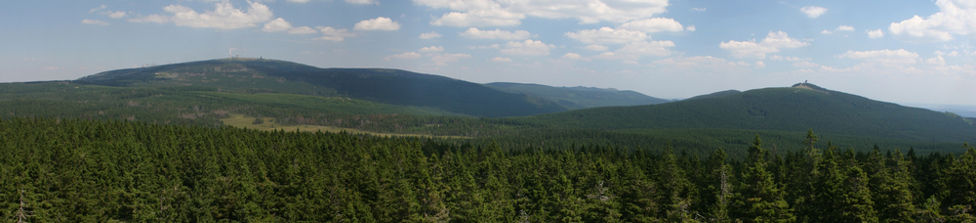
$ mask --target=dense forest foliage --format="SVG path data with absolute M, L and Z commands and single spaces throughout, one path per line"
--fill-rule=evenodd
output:
M 555 146 L 532 146 L 528 144 L 412 138 L 385 138 L 361 135 L 267 131 L 121 121 L 38 119 L 0 119 L 0 217 L 1 221 L 62 222 L 188 222 L 237 221 L 266 222 L 746 222 L 976 222 L 976 148 L 963 144 L 964 154 L 918 154 L 910 150 L 903 154 L 895 148 L 875 148 L 864 153 L 838 149 L 830 143 L 819 142 L 813 132 L 794 140 L 807 144 L 804 150 L 788 152 L 769 149 L 757 135 L 743 148 L 716 149 L 705 155 L 682 152 L 681 145 L 650 150 L 597 145 Z M 726 153 L 746 152 L 744 159 L 729 159 Z

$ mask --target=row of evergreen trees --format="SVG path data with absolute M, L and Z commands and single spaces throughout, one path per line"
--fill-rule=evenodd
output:
M 965 154 L 918 154 L 876 149 L 869 153 L 856 153 L 829 145 L 818 147 L 814 133 L 808 133 L 805 149 L 787 153 L 767 151 L 758 136 L 749 148 L 729 148 L 733 150 L 749 150 L 746 160 L 730 160 L 722 148 L 704 156 L 665 149 L 663 153 L 601 146 L 582 146 L 574 148 L 499 147 L 499 143 L 478 143 L 412 138 L 386 138 L 343 134 L 251 131 L 239 129 L 150 124 L 134 122 L 37 119 L 0 119 L 0 221 L 61 222 L 189 222 L 233 221 L 270 222 L 720 222 L 974 222 L 976 199 L 976 149 L 968 146 Z

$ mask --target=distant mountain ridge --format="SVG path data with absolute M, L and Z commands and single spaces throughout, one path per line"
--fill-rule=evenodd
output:
M 124 69 L 104 72 L 77 79 L 77 83 L 117 86 L 205 87 L 226 91 L 287 93 L 332 96 L 344 96 L 390 104 L 429 107 L 457 113 L 489 117 L 530 115 L 562 111 L 567 109 L 548 100 L 539 100 L 528 96 L 500 91 L 480 84 L 439 76 L 392 69 L 319 68 L 285 61 L 262 59 L 233 58 L 182 63 L 142 68 Z
M 907 139 L 920 141 L 963 142 L 976 142 L 976 125 L 959 116 L 868 99 L 860 96 L 830 90 L 808 83 L 803 83 L 788 87 L 756 89 L 742 92 L 734 91 L 724 91 L 676 102 L 654 105 L 588 109 L 536 116 L 534 120 L 544 123 L 555 123 L 565 126 L 602 129 L 688 129 L 695 128 L 772 130 L 783 131 L 802 131 L 813 129 L 818 132 L 844 135 Z
M 587 87 L 555 87 L 537 84 L 514 83 L 506 82 L 487 83 L 486 85 L 506 92 L 524 94 L 553 101 L 562 106 L 572 109 L 615 106 L 627 106 L 657 104 L 669 102 L 669 100 L 662 99 L 649 96 L 633 91 Z

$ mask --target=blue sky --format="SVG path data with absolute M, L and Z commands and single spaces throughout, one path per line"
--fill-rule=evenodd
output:
M 663 0 L 566 0 L 560 1 L 462 0 L 231 0 L 119 1 L 10 1 L 0 11 L 0 82 L 72 79 L 107 70 L 236 56 L 288 60 L 320 67 L 385 67 L 437 74 L 475 82 L 528 82 L 559 86 L 589 86 L 635 90 L 658 98 L 684 98 L 723 90 L 786 86 L 806 80 L 827 88 L 898 103 L 976 105 L 976 0 L 800 1 L 727 0 L 719 1 Z

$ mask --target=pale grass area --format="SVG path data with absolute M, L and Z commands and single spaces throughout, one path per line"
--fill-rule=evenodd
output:
M 248 116 L 241 114 L 229 114 L 229 116 L 220 120 L 225 125 L 242 128 L 266 131 L 279 130 L 289 131 L 316 132 L 320 131 L 325 132 L 337 133 L 344 132 L 352 134 L 364 134 L 385 137 L 407 137 L 438 138 L 444 138 L 465 139 L 471 137 L 459 136 L 439 136 L 423 134 L 386 133 L 382 133 L 367 131 L 351 128 L 346 128 L 329 126 L 313 125 L 287 125 L 277 124 L 274 118 L 270 118 L 264 117 L 260 119 L 264 122 L 256 125 L 255 122 L 255 117 Z

